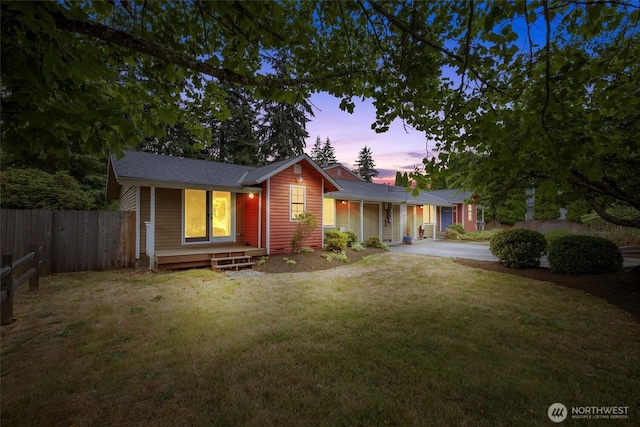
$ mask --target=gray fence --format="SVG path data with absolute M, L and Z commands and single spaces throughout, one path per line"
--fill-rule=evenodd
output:
M 132 267 L 135 263 L 135 213 L 115 211 L 61 211 L 39 210 L 22 210 L 2 209 L 0 213 L 0 255 L 12 255 L 17 258 L 29 253 L 31 244 L 38 244 L 44 248 L 42 274 L 84 271 L 106 270 Z

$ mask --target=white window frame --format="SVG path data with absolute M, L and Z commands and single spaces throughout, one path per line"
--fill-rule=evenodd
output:
M 289 194 L 289 221 L 292 222 L 299 222 L 299 220 L 293 218 L 292 213 L 293 215 L 293 211 L 292 206 L 293 208 L 292 192 L 294 188 L 303 190 L 303 207 L 302 212 L 306 212 L 306 187 L 301 185 L 290 185 Z

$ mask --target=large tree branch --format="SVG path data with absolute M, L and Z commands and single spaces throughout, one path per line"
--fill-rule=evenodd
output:
M 587 195 L 586 200 L 592 209 L 602 218 L 606 221 L 618 225 L 628 227 L 640 228 L 640 217 L 633 219 L 624 219 L 613 216 L 606 212 L 606 211 L 595 199 L 592 195 Z
M 253 76 L 246 76 L 227 69 L 216 67 L 166 46 L 120 30 L 116 30 L 103 24 L 85 20 L 69 18 L 59 11 L 52 14 L 58 28 L 68 31 L 99 39 L 112 44 L 154 57 L 168 63 L 180 66 L 210 76 L 219 80 L 244 86 L 249 86 L 282 89 L 304 85 L 325 82 L 333 79 L 350 75 L 353 71 L 334 73 L 316 76 L 293 78 L 281 78 L 257 74 Z
M 614 187 L 604 182 L 596 182 L 589 179 L 584 175 L 575 170 L 571 170 L 572 176 L 576 178 L 575 184 L 589 191 L 621 201 L 628 204 L 636 209 L 640 210 L 640 203 L 636 195 L 625 192 L 616 185 Z

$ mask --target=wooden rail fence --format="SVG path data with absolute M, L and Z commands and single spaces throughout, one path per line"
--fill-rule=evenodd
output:
M 30 242 L 40 242 L 44 248 L 44 254 L 42 274 L 84 271 L 98 271 L 133 267 L 135 263 L 135 213 L 119 211 L 67 211 L 2 209 L 0 213 L 0 254 L 11 254 L 15 256 L 29 252 Z
M 39 290 L 39 277 L 42 266 L 42 248 L 37 244 L 31 244 L 31 252 L 14 262 L 12 255 L 2 255 L 2 267 L 0 271 L 0 322 L 3 326 L 13 323 L 13 315 L 14 295 L 19 286 L 20 286 L 29 279 L 29 287 L 30 291 L 35 291 Z M 23 271 L 25 266 L 29 266 L 28 270 L 17 278 L 13 278 L 16 272 Z

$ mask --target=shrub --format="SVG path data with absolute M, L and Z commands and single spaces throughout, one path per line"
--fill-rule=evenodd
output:
M 445 230 L 445 239 L 460 239 L 461 233 L 460 233 L 455 229 L 447 227 Z
M 326 262 L 331 262 L 334 260 L 338 260 L 347 263 L 349 260 L 347 256 L 345 251 L 340 251 L 342 252 L 333 252 L 321 255 L 325 258 Z
M 538 267 L 540 263 L 540 258 L 546 251 L 546 241 L 544 235 L 538 231 L 523 229 L 511 229 L 501 231 L 494 236 L 490 242 L 490 250 L 502 263 L 511 268 L 517 268 Z
M 267 256 L 262 256 L 258 261 L 256 265 L 259 266 L 265 265 L 269 259 L 269 257 Z
M 354 231 L 348 231 L 344 233 L 347 235 L 347 244 L 350 248 L 354 243 L 358 243 L 358 238 Z
M 351 248 L 351 249 L 357 252 L 360 252 L 365 251 L 365 247 L 360 243 L 358 242 L 352 243 Z
M 327 230 L 325 233 L 325 249 L 330 251 L 339 252 L 345 251 L 347 248 L 348 237 L 347 234 L 338 230 Z
M 298 215 L 296 227 L 290 242 L 291 246 L 291 253 L 299 253 L 303 244 L 306 240 L 318 226 L 318 223 L 313 213 L 306 211 Z
M 466 234 L 466 230 L 464 228 L 461 224 L 453 224 L 449 226 L 448 225 L 447 229 L 451 229 L 456 231 L 460 234 Z
M 296 265 L 297 263 L 297 261 L 292 259 L 290 259 L 286 257 L 284 257 L 283 260 L 286 264 L 291 265 Z
M 312 253 L 316 251 L 313 248 L 309 247 L 303 247 L 300 249 L 300 253 Z
M 581 274 L 604 273 L 616 272 L 621 270 L 623 265 L 623 258 L 618 247 L 611 241 L 600 237 L 580 235 L 567 235 L 556 239 L 551 245 L 548 257 L 551 271 L 555 273 L 568 274 Z
M 372 236 L 368 238 L 367 238 L 364 243 L 365 247 L 370 247 L 382 249 L 387 250 L 389 249 L 387 245 L 381 242 L 379 237 L 377 236 Z

